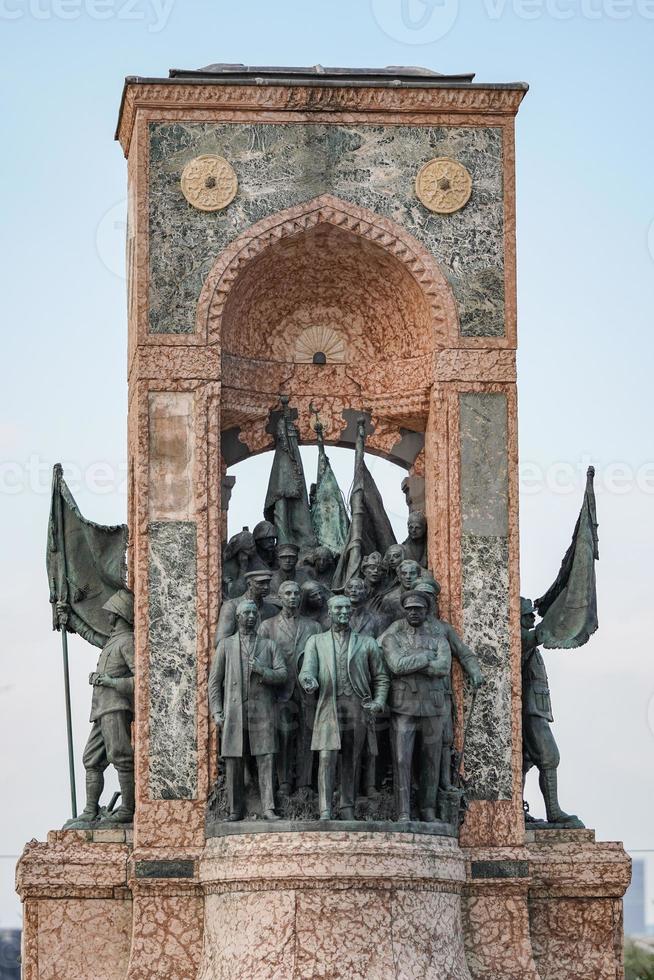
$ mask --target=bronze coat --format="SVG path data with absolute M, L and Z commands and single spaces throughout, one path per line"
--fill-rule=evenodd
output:
M 337 712 L 336 681 L 336 659 L 332 630 L 308 638 L 305 648 L 303 662 L 300 673 L 300 684 L 309 678 L 319 681 L 318 698 L 311 747 L 313 751 L 340 750 L 341 743 Z M 351 631 L 348 649 L 348 674 L 355 696 L 362 700 L 370 699 L 385 705 L 390 681 L 383 662 L 380 648 L 375 639 Z
M 247 671 L 248 681 L 247 719 L 244 719 L 241 665 L 240 637 L 238 633 L 218 642 L 209 677 L 209 702 L 213 717 L 224 712 L 224 721 L 220 742 L 220 753 L 222 757 L 243 757 L 243 724 L 247 721 L 251 755 L 262 755 L 275 752 L 277 748 L 274 701 L 276 686 L 285 684 L 288 672 L 282 655 L 271 641 L 257 637 L 252 655 L 264 666 L 263 674 Z

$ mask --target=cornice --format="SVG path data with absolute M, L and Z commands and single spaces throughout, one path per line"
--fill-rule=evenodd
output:
M 125 81 L 116 135 L 127 157 L 138 108 L 183 111 L 191 116 L 195 112 L 210 110 L 219 111 L 286 112 L 369 113 L 394 115 L 443 113 L 455 115 L 472 113 L 508 117 L 514 117 L 527 90 L 525 83 L 506 85 L 482 85 L 455 83 L 393 87 L 366 84 L 356 85 L 293 83 L 263 85 L 250 83 L 225 84 L 224 80 L 150 79 L 129 78 Z

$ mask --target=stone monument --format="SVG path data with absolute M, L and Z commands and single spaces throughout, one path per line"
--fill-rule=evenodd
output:
M 199 70 L 171 70 L 169 78 L 126 78 L 116 135 L 128 161 L 128 543 L 126 579 L 112 574 L 112 595 L 121 584 L 134 595 L 133 818 L 130 786 L 115 818 L 92 805 L 83 822 L 27 844 L 16 874 L 24 909 L 23 977 L 72 977 L 80 980 L 350 977 L 468 980 L 611 980 L 622 975 L 622 896 L 629 881 L 629 861 L 620 843 L 603 843 L 555 804 L 556 746 L 532 710 L 522 712 L 522 679 L 539 682 L 535 649 L 584 643 L 597 624 L 558 636 L 544 625 L 572 579 L 591 582 L 594 554 L 581 569 L 581 537 L 597 525 L 589 501 L 554 587 L 535 605 L 543 617 L 530 640 L 520 597 L 517 464 L 514 122 L 526 84 L 477 84 L 471 75 L 442 75 L 422 69 L 292 69 L 215 65 Z M 61 490 L 68 511 L 52 509 L 49 560 L 54 622 L 64 638 L 90 593 L 72 588 L 65 529 L 81 517 Z M 275 449 L 265 507 L 228 541 L 227 508 L 239 482 L 226 470 L 251 456 Z M 364 455 L 371 452 L 395 463 L 408 500 L 408 536 L 400 550 Z M 522 776 L 531 764 L 542 770 L 550 823 L 524 819 Z M 347 513 L 323 448 L 330 444 L 353 448 L 353 484 Z M 319 443 L 317 483 L 308 494 L 299 445 Z M 531 746 L 523 759 L 523 725 Z

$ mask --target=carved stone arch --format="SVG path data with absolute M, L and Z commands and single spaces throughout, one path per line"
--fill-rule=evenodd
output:
M 417 240 L 394 221 L 340 198 L 326 194 L 307 202 L 276 213 L 258 222 L 237 237 L 219 256 L 206 279 L 199 298 L 196 316 L 196 328 L 199 334 L 206 334 L 208 344 L 221 343 L 223 317 L 230 295 L 244 268 L 269 248 L 285 240 L 304 234 L 321 225 L 338 228 L 376 246 L 399 262 L 419 287 L 429 313 L 432 349 L 456 346 L 458 335 L 458 316 L 455 299 L 449 284 L 435 259 Z

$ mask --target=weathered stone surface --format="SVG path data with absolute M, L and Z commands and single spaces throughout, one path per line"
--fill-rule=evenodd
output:
M 195 308 L 201 285 L 218 253 L 248 226 L 273 213 L 325 193 L 334 194 L 398 221 L 436 257 L 446 271 L 459 304 L 463 335 L 502 336 L 504 332 L 502 135 L 500 127 L 449 127 L 284 125 L 265 124 L 218 125 L 180 122 L 150 124 L 150 330 L 154 333 L 193 333 Z M 182 196 L 180 174 L 190 159 L 202 153 L 218 153 L 230 161 L 239 178 L 239 194 L 226 210 L 210 214 L 193 210 Z M 470 170 L 474 182 L 470 203 L 454 215 L 433 215 L 415 198 L 414 183 L 418 168 L 436 155 L 458 159 Z
M 195 523 L 188 521 L 152 522 L 149 526 L 149 568 L 148 572 L 149 610 L 149 790 L 152 799 L 194 799 L 197 792 L 197 743 L 196 720 L 197 705 L 196 616 L 197 586 L 197 548 Z
M 400 833 L 352 833 L 336 830 L 330 833 L 261 834 L 208 840 L 199 870 L 205 896 L 205 938 L 200 980 L 233 977 L 235 970 L 248 977 L 311 978 L 392 978 L 397 979 L 446 977 L 450 980 L 470 980 L 464 953 L 460 894 L 464 868 L 463 855 L 454 840 Z
M 475 713 L 465 752 L 466 773 L 471 777 L 470 797 L 474 799 L 510 799 L 512 794 L 511 672 L 509 614 L 508 478 L 506 396 L 501 393 L 465 393 L 460 398 L 461 505 L 462 532 L 461 547 L 464 639 L 479 656 L 487 682 L 478 692 L 474 709 Z M 470 695 L 466 694 L 466 712 L 470 710 Z

